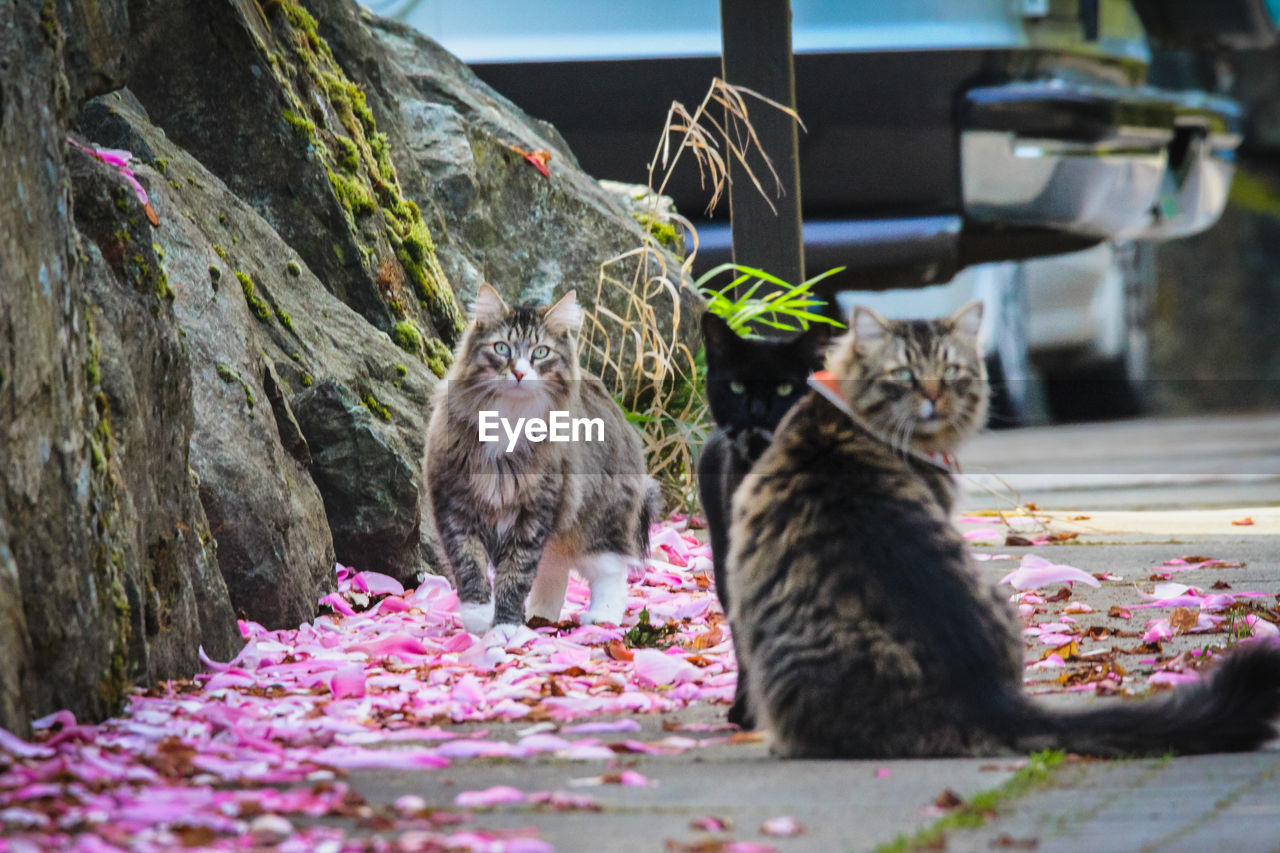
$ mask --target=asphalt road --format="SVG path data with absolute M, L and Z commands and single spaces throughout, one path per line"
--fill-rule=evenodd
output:
M 985 435 L 966 456 L 970 511 L 1035 503 L 1039 515 L 1019 524 L 1020 531 L 1076 533 L 1062 544 L 1025 548 L 996 543 L 975 549 L 989 554 L 1035 554 L 1091 572 L 1110 572 L 1120 577 L 1096 589 L 1078 584 L 1070 600 L 1090 605 L 1095 613 L 1078 615 L 1080 627 L 1139 628 L 1146 619 L 1169 615 L 1169 609 L 1138 611 L 1129 622 L 1107 616 L 1110 606 L 1137 603 L 1164 561 L 1193 554 L 1245 565 L 1175 574 L 1170 579 L 1206 588 L 1221 580 L 1235 590 L 1280 595 L 1280 415 L 1040 428 Z M 586 789 L 604 808 L 598 812 L 558 812 L 506 806 L 474 817 L 484 827 L 534 826 L 561 851 L 728 851 L 716 839 L 766 844 L 780 851 L 866 851 L 939 821 L 938 799 L 948 790 L 967 802 L 975 793 L 1001 786 L 1021 764 L 1018 758 L 942 760 L 787 762 L 772 760 L 761 742 L 714 745 L 673 755 L 626 755 L 615 769 L 632 768 L 655 784 L 634 788 L 608 785 Z M 947 832 L 945 850 L 1131 851 L 1280 850 L 1280 796 L 1275 795 L 1280 749 L 1251 754 L 1067 764 L 1055 771 L 1047 784 L 1000 804 L 981 828 Z M 575 790 L 582 779 L 602 773 L 600 764 L 542 760 L 460 762 L 447 771 L 421 774 L 356 773 L 351 780 L 370 801 L 389 803 L 407 792 L 447 804 L 456 792 L 506 784 L 527 791 Z M 671 734 L 694 738 L 723 737 L 723 732 L 696 732 L 697 725 L 721 721 L 724 708 L 701 706 L 663 717 L 639 717 L 644 731 L 611 738 L 655 741 Z M 1180 635 L 1165 642 L 1161 658 L 1226 639 L 1221 635 Z M 805 826 L 803 834 L 779 838 L 762 835 L 762 821 L 785 815 Z M 1040 700 L 1069 707 L 1124 700 L 1085 693 L 1055 692 Z M 1152 667 L 1139 655 L 1115 655 L 1127 667 L 1126 684 L 1144 687 Z M 692 822 L 707 815 L 732 821 L 732 830 L 716 833 L 694 828 Z M 1085 654 L 1141 642 L 1106 638 L 1080 643 Z M 1054 689 L 1058 672 L 1030 673 L 1032 692 Z M 981 565 L 993 583 L 1017 563 L 992 560 Z M 1030 642 L 1028 661 L 1046 651 Z

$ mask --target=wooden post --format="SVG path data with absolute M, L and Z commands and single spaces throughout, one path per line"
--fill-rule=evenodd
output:
M 798 283 L 805 279 L 797 124 L 791 117 L 761 102 L 749 100 L 751 121 L 780 178 L 782 195 L 776 198 L 771 177 L 762 163 L 752 167 L 771 198 L 776 214 L 736 163 L 730 163 L 730 207 L 734 263 L 760 268 L 789 282 Z M 795 109 L 795 87 L 789 0 L 720 0 L 722 39 L 722 76 L 726 82 L 748 88 Z

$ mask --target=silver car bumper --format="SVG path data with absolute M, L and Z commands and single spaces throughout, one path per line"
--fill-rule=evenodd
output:
M 965 216 L 969 221 L 997 227 L 1042 228 L 1104 239 L 1167 239 L 1202 231 L 1217 221 L 1224 207 L 1233 172 L 1233 156 L 1241 138 L 1239 109 L 1233 101 L 1201 94 L 1047 81 L 975 89 L 967 93 L 961 141 L 962 185 Z

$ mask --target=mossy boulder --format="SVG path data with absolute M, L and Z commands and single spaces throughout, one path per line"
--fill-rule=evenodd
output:
M 262 215 L 333 294 L 386 333 L 400 320 L 411 318 L 430 336 L 453 345 L 461 329 L 461 313 L 447 279 L 435 259 L 433 238 L 417 205 L 405 197 L 382 129 L 363 92 L 348 76 L 320 32 L 313 13 L 301 3 L 209 3 L 204 0 L 136 0 L 133 10 L 135 63 L 148 71 L 133 77 L 130 85 L 157 125 Z
M 333 561 L 392 573 L 410 583 L 433 566 L 421 543 L 418 476 L 429 399 L 436 377 L 422 360 L 408 359 L 388 335 L 335 296 L 264 218 L 151 121 L 129 92 L 100 99 L 110 110 L 94 128 L 96 137 L 143 146 L 166 164 L 165 177 L 146 164 L 137 171 L 153 189 L 153 204 L 164 225 L 157 236 L 175 295 L 174 309 L 191 348 L 197 428 L 192 440 L 193 466 L 200 477 L 200 493 L 218 540 L 219 562 L 238 610 L 273 628 L 295 624 L 315 616 L 317 599 L 334 585 Z M 356 425 L 340 410 L 318 412 L 312 402 L 320 389 L 332 389 L 369 416 L 359 401 L 373 397 L 388 417 L 376 413 Z M 209 267 L 226 270 L 214 281 Z M 394 472 L 414 472 L 407 481 Z M 362 452 L 346 452 L 353 441 Z
M 66 707 L 85 719 L 115 712 L 131 685 L 192 674 L 200 645 L 216 656 L 233 656 L 240 640 L 187 461 L 192 422 L 187 356 L 173 310 L 156 281 L 150 226 L 127 184 L 116 172 L 66 145 L 76 93 L 104 85 L 96 76 L 118 52 L 110 42 L 93 45 L 65 31 L 55 3 L 0 3 L 5 60 L 0 66 L 0 197 L 8 201 L 0 207 L 0 432 L 0 659 L 0 726 L 24 733 L 32 717 Z M 125 4 L 104 2 L 83 21 L 99 14 L 118 23 Z M 74 48 L 95 61 L 70 67 L 63 57 Z
M 334 54 L 364 91 L 388 140 L 406 197 L 419 205 L 431 227 L 436 257 L 463 305 L 469 305 L 480 283 L 487 280 L 510 301 L 552 301 L 573 287 L 589 311 L 598 298 L 617 316 L 635 314 L 624 288 L 601 280 L 602 265 L 644 245 L 647 225 L 634 217 L 630 201 L 583 172 L 571 150 L 552 126 L 529 116 L 474 75 L 466 65 L 429 38 L 413 30 L 358 9 L 351 0 L 309 0 Z M 681 275 L 679 254 L 661 246 L 649 259 L 648 275 L 665 273 L 672 286 L 651 288 L 648 297 L 663 336 L 672 336 L 672 320 L 680 318 L 674 335 L 696 352 L 702 301 Z M 632 258 L 609 265 L 609 277 L 631 283 L 637 262 Z M 521 152 L 548 152 L 550 177 L 545 177 Z M 601 373 L 602 367 L 588 351 L 588 366 Z M 632 365 L 623 357 L 624 382 Z

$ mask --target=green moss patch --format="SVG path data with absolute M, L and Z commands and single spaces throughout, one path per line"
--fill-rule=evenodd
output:
M 980 827 L 1010 800 L 1046 786 L 1054 770 L 1065 762 L 1065 752 L 1047 750 L 1030 755 L 1028 763 L 999 787 L 978 793 L 930 826 L 911 835 L 902 834 L 892 841 L 875 848 L 874 853 L 910 853 L 914 851 L 946 849 L 946 832 L 954 830 Z
M 256 296 L 256 288 L 254 283 L 248 275 L 235 269 L 234 274 L 241 284 L 245 299 L 252 313 L 262 322 L 269 322 L 271 317 L 271 309 L 263 300 Z
M 390 421 L 392 417 L 389 409 L 384 405 L 380 403 L 372 393 L 368 393 L 362 398 L 361 403 L 373 413 L 385 421 Z
M 216 364 L 217 374 L 222 381 L 228 383 L 239 383 L 244 393 L 248 409 L 252 413 L 256 406 L 256 399 L 248 383 L 228 365 L 220 362 Z
M 435 257 L 433 242 L 417 205 L 404 198 L 388 149 L 387 137 L 379 129 L 364 92 L 348 78 L 320 33 L 315 19 L 300 3 L 283 0 L 263 6 L 270 18 L 279 48 L 278 52 L 261 45 L 286 99 L 281 116 L 323 162 L 334 196 L 347 215 L 348 232 L 360 251 L 359 261 L 372 271 L 386 263 L 400 263 L 404 280 L 412 284 L 421 316 L 428 315 L 431 327 L 442 331 L 451 339 L 465 327 L 459 307 Z M 379 291 L 395 316 L 406 316 L 409 307 L 398 294 Z M 331 112 L 314 105 L 315 94 L 328 99 Z M 335 256 L 344 264 L 349 261 L 341 246 L 334 245 Z M 325 126 L 327 115 L 335 117 L 337 126 Z
M 422 355 L 423 347 L 423 340 L 421 332 L 417 325 L 411 320 L 404 320 L 395 324 L 391 335 L 393 342 L 402 349 L 416 356 Z

